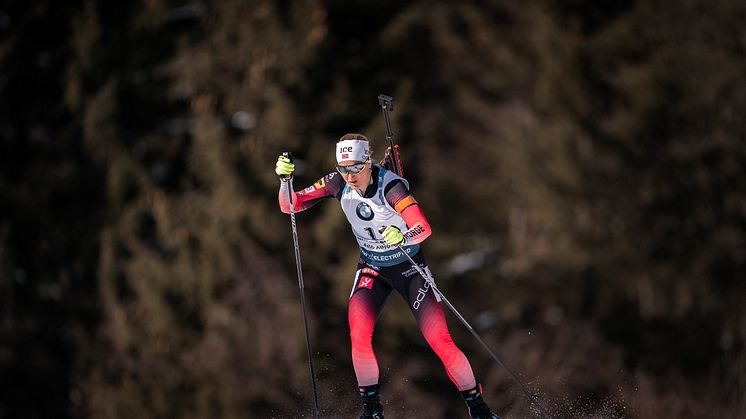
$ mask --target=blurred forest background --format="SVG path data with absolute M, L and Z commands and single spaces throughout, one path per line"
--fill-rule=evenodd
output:
M 383 119 L 376 98 L 381 92 L 394 96 L 393 127 L 402 150 L 406 175 L 435 232 L 424 247 L 442 290 L 555 417 L 610 418 L 744 418 L 746 407 L 746 3 L 738 0 L 657 0 L 321 1 L 36 0 L 2 2 L 0 17 L 0 418 L 308 418 L 312 405 L 289 219 L 278 210 L 275 159 L 281 151 L 292 150 L 298 159 L 297 190 L 334 169 L 333 144 L 345 132 L 361 132 L 371 137 L 379 160 L 385 145 Z M 351 418 L 360 414 L 350 357 L 346 307 L 358 250 L 338 204 L 333 199 L 297 216 L 322 417 Z M 464 418 L 467 411 L 435 355 L 428 349 L 403 301 L 394 295 L 381 318 L 376 336 L 387 418 Z M 490 403 L 505 418 L 537 417 L 508 376 L 450 314 L 453 338 L 468 355 Z

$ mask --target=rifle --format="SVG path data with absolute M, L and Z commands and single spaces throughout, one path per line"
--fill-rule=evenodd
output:
M 382 108 L 386 130 L 386 137 L 389 143 L 383 159 L 380 164 L 403 178 L 403 169 L 398 145 L 394 143 L 394 134 L 391 128 L 389 115 L 389 111 L 393 111 L 393 97 L 382 94 L 379 94 L 378 99 L 379 104 Z

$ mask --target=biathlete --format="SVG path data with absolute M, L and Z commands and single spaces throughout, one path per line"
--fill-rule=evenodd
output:
M 498 419 L 484 401 L 469 362 L 461 350 L 454 344 L 447 326 L 443 308 L 439 298 L 427 282 L 411 265 L 399 246 L 430 274 L 420 245 L 431 233 L 430 226 L 419 205 L 410 192 L 408 182 L 383 166 L 371 162 L 371 150 L 368 139 L 360 134 L 345 134 L 336 145 L 336 172 L 331 172 L 300 192 L 293 191 L 293 207 L 296 212 L 305 210 L 326 198 L 336 198 L 340 203 L 360 247 L 360 256 L 348 305 L 348 318 L 350 330 L 353 364 L 363 405 L 363 412 L 359 419 L 384 419 L 380 397 L 379 368 L 372 344 L 372 338 L 376 320 L 391 291 L 396 290 L 407 302 L 427 342 L 444 364 L 446 372 L 465 400 L 472 418 Z M 295 167 L 287 157 L 279 156 L 276 165 L 276 173 L 283 178 L 291 177 Z M 280 186 L 279 201 L 281 211 L 290 213 L 288 182 L 283 181 Z M 381 234 L 378 230 L 385 226 Z

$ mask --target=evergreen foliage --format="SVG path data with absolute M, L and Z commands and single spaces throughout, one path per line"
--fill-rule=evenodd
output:
M 746 112 L 746 4 L 734 0 L 630 1 L 287 1 L 249 0 L 109 2 L 100 0 L 63 2 L 40 1 L 0 5 L 0 386 L 0 418 L 173 418 L 304 417 L 311 403 L 289 221 L 277 206 L 278 182 L 272 168 L 277 154 L 289 149 L 298 157 L 297 190 L 333 170 L 333 143 L 345 132 L 362 132 L 372 139 L 376 158 L 387 147 L 377 94 L 394 96 L 393 122 L 412 189 L 435 231 L 424 247 L 440 287 L 557 417 L 661 418 L 746 417 Z M 345 313 L 357 250 L 338 205 L 331 200 L 297 215 L 322 407 L 327 417 L 348 417 L 357 404 Z M 387 409 L 413 418 L 463 417 L 465 409 L 403 304 L 391 298 L 375 336 Z M 532 417 L 530 405 L 454 319 L 449 319 L 456 342 L 469 356 L 492 408 L 506 417 Z

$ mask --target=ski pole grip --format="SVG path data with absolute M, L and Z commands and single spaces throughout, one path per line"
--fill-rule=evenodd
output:
M 292 164 L 293 160 L 291 152 L 287 151 L 283 151 L 281 155 L 284 157 L 286 157 Z M 289 175 L 281 176 L 282 180 L 286 181 L 290 179 L 292 176 L 292 174 Z

